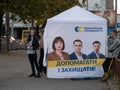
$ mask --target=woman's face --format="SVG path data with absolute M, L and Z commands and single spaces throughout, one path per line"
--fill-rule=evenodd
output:
M 34 36 L 35 33 L 34 30 L 31 30 L 30 33 L 31 36 Z
M 61 51 L 63 47 L 63 42 L 59 41 L 58 40 L 55 44 L 55 49 L 59 51 Z

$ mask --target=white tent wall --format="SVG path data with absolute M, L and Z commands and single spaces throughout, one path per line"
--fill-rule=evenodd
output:
M 101 47 L 100 52 L 104 55 L 106 55 L 106 50 L 107 32 L 107 20 L 92 13 L 78 6 L 75 6 L 71 8 L 51 18 L 47 20 L 47 23 L 45 28 L 44 37 L 44 58 L 43 65 L 48 67 L 47 70 L 47 76 L 50 78 L 62 78 L 79 77 L 101 77 L 103 74 L 103 70 L 101 65 L 95 67 L 96 71 L 91 73 L 91 72 L 88 71 L 86 75 L 86 72 L 82 73 L 83 72 L 75 72 L 77 73 L 71 72 L 72 73 L 66 72 L 57 72 L 63 67 L 56 67 L 56 60 L 54 63 L 50 61 L 49 63 L 47 60 L 47 54 L 53 52 L 52 44 L 54 39 L 57 37 L 62 37 L 65 43 L 65 48 L 63 51 L 68 53 L 70 55 L 74 50 L 73 45 L 73 41 L 77 39 L 80 39 L 83 43 L 83 45 L 82 52 L 87 55 L 93 51 L 93 45 L 92 45 L 94 41 L 100 41 L 101 45 Z M 73 68 L 83 68 L 80 66 L 70 66 Z M 48 65 L 53 65 L 51 66 Z M 69 59 L 68 61 L 70 61 Z
M 96 22 L 100 22 L 98 21 L 102 22 L 100 21 L 107 21 L 105 19 L 97 15 L 93 14 L 93 13 L 82 8 L 78 6 L 75 6 L 71 8 L 53 17 L 49 19 L 48 18 L 48 22 L 55 22 L 53 21 L 60 22 L 58 21 L 67 22 L 74 22 L 72 21 L 78 22 L 76 21 L 81 22 L 87 22 L 85 21 L 90 22 L 92 21 L 93 23 L 93 21 Z

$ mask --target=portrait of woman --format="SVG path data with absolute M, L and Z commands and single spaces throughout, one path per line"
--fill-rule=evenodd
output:
M 68 60 L 69 58 L 69 54 L 68 53 L 63 51 L 65 47 L 65 45 L 64 41 L 62 37 L 56 37 L 53 41 L 52 45 L 52 49 L 55 51 L 48 53 L 47 58 L 47 60 L 55 61 L 56 60 Z

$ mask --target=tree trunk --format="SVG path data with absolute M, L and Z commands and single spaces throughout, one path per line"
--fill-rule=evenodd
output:
M 1 44 L 1 34 L 2 36 L 1 32 L 2 33 L 1 29 L 2 31 L 2 28 L 3 16 L 5 14 L 1 13 L 0 14 L 0 53 L 1 51 L 1 47 L 2 49 Z
M 10 34 L 10 30 L 9 17 L 9 12 L 6 12 L 6 23 L 5 28 L 6 26 L 5 30 L 6 28 L 5 32 L 6 30 L 6 51 L 9 52 L 9 44 Z

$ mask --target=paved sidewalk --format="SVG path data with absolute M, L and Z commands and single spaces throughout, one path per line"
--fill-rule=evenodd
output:
M 33 78 L 28 77 L 28 74 L 30 74 L 30 66 L 28 60 L 28 56 L 27 58 L 26 51 L 24 50 L 15 50 L 17 51 L 12 51 L 8 54 L 4 53 L 0 53 L 0 90 L 107 90 L 106 87 L 107 89 L 106 83 L 103 83 L 98 80 L 76 80 L 76 81 L 68 79 L 49 79 L 42 76 L 41 78 L 37 78 L 31 77 Z

